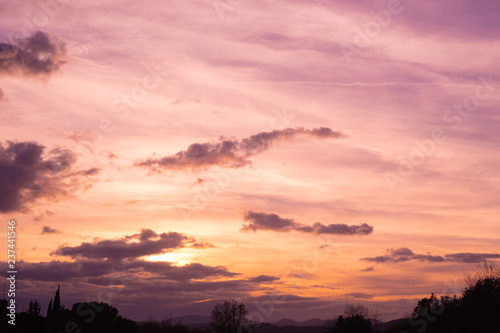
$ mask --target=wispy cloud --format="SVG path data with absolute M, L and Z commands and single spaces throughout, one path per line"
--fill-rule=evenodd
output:
M 386 250 L 386 254 L 381 256 L 361 258 L 363 261 L 379 263 L 393 263 L 404 262 L 414 260 L 430 262 L 436 262 L 440 263 L 445 262 L 472 263 L 479 263 L 484 262 L 488 259 L 499 258 L 495 253 L 459 253 L 445 254 L 444 256 L 427 254 L 419 254 L 415 253 L 409 248 L 402 247 L 397 249 L 390 249 Z
M 479 263 L 484 262 L 488 259 L 494 259 L 499 258 L 498 254 L 492 253 L 455 253 L 451 254 L 446 254 L 444 258 L 448 261 L 464 263 Z
M 343 295 L 350 298 L 359 299 L 373 299 L 374 296 L 373 295 L 359 292 L 356 292 L 352 293 L 345 294 Z
M 321 223 L 317 222 L 312 225 L 307 225 L 296 222 L 292 219 L 282 218 L 278 215 L 273 213 L 263 213 L 248 211 L 244 215 L 244 221 L 251 222 L 248 224 L 243 226 L 242 231 L 251 231 L 255 232 L 259 230 L 267 230 L 279 232 L 285 232 L 296 231 L 305 233 L 324 234 L 351 235 L 367 235 L 373 232 L 373 227 L 365 223 L 359 225 L 333 224 L 325 225 Z
M 216 142 L 198 143 L 191 144 L 186 150 L 177 152 L 176 154 L 167 156 L 157 159 L 150 158 L 145 161 L 136 163 L 137 166 L 170 170 L 193 169 L 191 170 L 206 169 L 213 166 L 229 168 L 241 168 L 252 164 L 251 157 L 269 149 L 273 143 L 282 140 L 290 140 L 299 135 L 306 135 L 314 138 L 321 139 L 331 138 L 338 139 L 347 137 L 344 133 L 325 127 L 310 129 L 305 129 L 301 127 L 279 130 L 275 130 L 268 132 L 262 132 L 240 140 L 221 137 Z

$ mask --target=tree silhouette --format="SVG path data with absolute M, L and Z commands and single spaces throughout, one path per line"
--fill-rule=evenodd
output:
M 147 321 L 139 325 L 139 332 L 142 333 L 181 333 L 198 332 L 190 330 L 187 326 L 178 323 L 173 326 L 171 317 L 165 317 L 160 321 L 156 321 L 151 315 Z
M 418 303 L 409 319 L 408 323 L 404 329 L 409 333 L 413 332 L 438 333 L 444 332 L 461 333 L 496 333 L 500 332 L 500 271 L 496 267 L 486 264 L 483 267 L 476 271 L 474 275 L 466 274 L 466 280 L 467 286 L 461 296 L 442 296 L 439 298 L 432 293 L 430 297 L 421 299 Z
M 362 305 L 357 305 L 347 304 L 343 315 L 339 315 L 335 320 L 331 320 L 327 322 L 328 331 L 332 333 L 373 333 L 371 321 L 368 317 L 369 315 L 369 310 Z
M 58 332 L 62 330 L 65 331 L 62 323 L 63 319 L 67 317 L 67 311 L 61 306 L 60 295 L 60 286 L 59 284 L 53 300 L 51 299 L 47 310 L 46 325 L 48 330 L 51 331 Z
M 47 319 L 40 315 L 40 303 L 36 300 L 31 300 L 29 303 L 29 307 L 27 312 L 23 312 L 18 314 L 16 320 L 16 332 L 43 332 L 44 327 Z
M 51 299 L 48 306 L 46 316 L 47 318 L 51 318 L 52 316 L 52 299 Z
M 138 332 L 138 327 L 136 323 L 119 315 L 116 308 L 105 303 L 90 302 L 86 303 L 75 303 L 70 312 L 71 320 L 76 323 L 75 327 L 82 333 L 134 333 Z
M 242 303 L 238 304 L 234 299 L 229 301 L 225 300 L 224 303 L 217 303 L 214 307 L 211 314 L 212 316 L 211 325 L 216 333 L 234 333 L 238 332 L 238 328 L 243 322 L 248 312 L 244 304 Z
M 60 285 L 58 285 L 58 288 L 56 292 L 53 304 L 52 312 L 53 316 L 57 316 L 58 312 L 59 313 L 61 305 L 60 300 Z
M 38 301 L 36 300 L 31 300 L 29 304 L 28 314 L 35 316 L 39 316 L 40 314 L 41 307 Z
M 464 292 L 461 302 L 466 325 L 470 333 L 496 333 L 500 332 L 500 276 L 492 277 L 489 277 L 478 280 L 472 287 L 468 287 Z
M 9 302 L 5 299 L 0 299 L 0 314 L 1 318 L 0 323 L 0 332 L 10 333 L 11 332 L 15 332 L 15 326 L 8 324 L 8 320 L 11 320 L 8 316 L 9 312 L 10 313 L 8 308 Z

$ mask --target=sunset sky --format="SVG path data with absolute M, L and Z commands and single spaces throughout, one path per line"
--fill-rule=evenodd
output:
M 273 322 L 285 317 L 300 320 L 335 317 L 348 302 L 379 310 L 382 321 L 409 315 L 419 298 L 435 293 L 461 293 L 465 274 L 487 260 L 498 261 L 500 228 L 500 113 L 500 5 L 499 1 L 447 0 L 440 1 L 256 0 L 84 1 L 78 0 L 0 1 L 0 202 L 2 262 L 6 261 L 7 220 L 17 220 L 18 302 L 20 311 L 33 298 L 41 301 L 43 314 L 59 283 L 62 303 L 69 308 L 74 302 L 96 300 L 111 303 L 126 317 L 136 320 L 167 315 L 208 314 L 215 303 L 228 298 L 243 301 L 250 309 L 250 319 Z

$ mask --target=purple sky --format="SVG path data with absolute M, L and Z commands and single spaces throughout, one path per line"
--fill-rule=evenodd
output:
M 349 303 L 360 303 L 380 312 L 381 320 L 390 320 L 411 312 L 418 299 L 433 293 L 461 293 L 465 272 L 487 261 L 497 261 L 499 248 L 500 149 L 500 3 L 496 1 L 374 1 L 182 0 L 163 1 L 0 1 L 0 214 L 3 220 L 16 219 L 18 224 L 19 300 L 22 305 L 37 297 L 45 308 L 60 282 L 62 303 L 69 307 L 76 301 L 105 300 L 131 319 L 208 313 L 216 301 L 233 298 L 247 303 L 253 320 L 275 321 L 287 316 L 297 320 L 334 318 Z M 0 246 L 6 249 L 6 237 L 1 237 Z

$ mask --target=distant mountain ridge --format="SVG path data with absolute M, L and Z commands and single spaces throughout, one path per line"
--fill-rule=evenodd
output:
M 273 323 L 262 323 L 255 329 L 254 333 L 323 333 L 327 321 L 317 318 L 315 318 L 300 322 L 289 318 L 285 318 Z M 171 319 L 172 325 L 180 324 L 194 328 L 206 329 L 210 327 L 211 316 L 205 315 L 186 315 L 177 317 Z M 392 325 L 401 323 L 406 321 L 408 319 L 397 319 L 386 322 L 382 322 L 378 321 L 373 323 L 381 333 L 383 332 L 391 327 Z
M 290 326 L 302 327 L 307 326 L 323 326 L 326 322 L 326 320 L 324 320 L 317 318 L 310 319 L 306 321 L 300 322 L 291 319 L 285 318 L 273 323 L 272 324 L 279 327 Z
M 205 324 L 209 324 L 211 320 L 211 316 L 201 315 L 184 315 L 186 316 L 181 316 L 170 319 L 173 325 L 179 324 L 186 325 Z M 285 318 L 271 324 L 280 327 L 293 326 L 297 327 L 314 326 L 323 326 L 326 321 L 318 318 L 315 318 L 300 322 L 287 318 Z
M 171 319 L 171 321 L 173 325 L 180 324 L 190 326 L 188 325 L 203 324 L 209 324 L 211 320 L 211 316 L 205 315 L 186 315 L 184 316 L 176 317 Z

